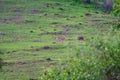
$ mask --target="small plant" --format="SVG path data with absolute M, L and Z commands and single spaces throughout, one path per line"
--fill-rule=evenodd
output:
M 119 80 L 120 78 L 120 74 L 119 76 L 120 72 L 120 39 L 119 41 L 120 37 L 120 33 L 118 32 L 115 34 L 111 33 L 111 35 L 107 38 L 104 40 L 100 41 L 98 46 L 100 46 L 98 48 L 101 52 L 102 50 L 102 58 L 103 62 L 105 65 L 105 71 L 104 69 L 105 72 L 106 77 L 107 76 L 109 80 L 114 79 L 115 80 Z
M 41 79 L 44 80 L 101 80 L 104 76 L 103 72 L 104 73 L 103 69 L 104 70 L 103 62 L 102 62 L 100 57 L 92 52 L 95 49 L 91 48 L 93 49 L 90 48 L 92 47 L 88 45 L 90 44 L 86 45 L 84 49 L 86 50 L 86 53 L 85 51 L 83 55 L 79 49 L 78 52 L 76 56 L 68 61 L 68 63 L 61 68 L 49 69 L 46 71 L 45 70 L 45 74 L 44 74 Z M 90 51 L 89 51 L 90 49 L 92 50 Z
M 113 25 L 113 31 L 118 30 L 120 29 L 120 19 L 119 16 L 117 22 L 114 22 Z
M 120 29 L 120 1 L 118 0 L 114 0 L 114 5 L 112 13 L 113 14 L 118 17 L 118 21 L 113 23 L 114 26 L 113 29 L 114 30 Z
M 97 59 L 96 62 L 94 57 L 89 58 L 87 57 L 85 58 L 80 58 L 82 59 L 78 58 L 74 58 L 74 59 L 69 61 L 68 65 L 65 66 L 59 69 L 58 68 L 56 69 L 49 69 L 46 74 L 42 76 L 42 80 L 100 80 L 101 76 L 100 76 L 102 68 L 101 65 L 103 63 L 99 63 L 99 62 Z
M 112 13 L 116 16 L 120 16 L 120 1 L 118 0 L 114 0 L 114 4 L 113 11 Z
M 98 39 L 100 38 L 95 38 L 95 41 L 91 40 L 89 40 L 86 42 L 86 46 L 84 46 L 83 50 L 84 52 L 81 51 L 81 49 L 79 50 L 75 57 L 69 60 L 67 64 L 63 67 L 62 68 L 50 69 L 46 72 L 45 71 L 45 75 L 43 75 L 41 79 L 44 80 L 119 80 L 120 78 L 120 46 L 120 32 L 119 32 L 115 34 L 111 33 L 110 32 L 108 36 L 104 38 L 105 37 Z
M 3 54 L 0 50 L 0 69 L 2 69 L 3 59 L 2 61 L 1 55 Z

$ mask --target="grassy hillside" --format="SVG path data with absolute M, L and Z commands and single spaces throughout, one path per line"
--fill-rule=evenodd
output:
M 109 31 L 111 27 L 109 23 L 115 20 L 112 16 L 111 18 L 108 14 L 103 13 L 93 5 L 83 4 L 78 4 L 71 1 L 57 0 L 16 0 L 1 0 L 0 3 L 0 50 L 5 53 L 4 54 L 3 59 L 4 61 L 3 72 L 0 73 L 0 79 L 3 80 L 31 80 L 32 78 L 39 79 L 41 74 L 42 70 L 49 67 L 58 66 L 62 63 L 63 63 L 70 58 L 75 56 L 79 47 L 84 53 L 83 47 L 87 45 L 86 44 L 88 40 L 93 38 L 96 39 L 100 37 L 105 36 Z M 62 42 L 56 42 L 55 38 L 60 35 L 66 35 L 66 39 Z M 84 40 L 78 40 L 79 36 L 84 36 Z

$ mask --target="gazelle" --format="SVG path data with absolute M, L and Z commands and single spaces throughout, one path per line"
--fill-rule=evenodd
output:
M 58 36 L 54 39 L 58 42 L 62 42 L 63 45 L 63 41 L 66 39 L 66 35 L 60 35 Z

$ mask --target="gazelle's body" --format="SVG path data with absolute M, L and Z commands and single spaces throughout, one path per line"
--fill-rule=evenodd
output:
M 62 43 L 66 38 L 66 36 L 65 35 L 61 35 L 56 37 L 56 41 L 59 42 L 61 41 Z

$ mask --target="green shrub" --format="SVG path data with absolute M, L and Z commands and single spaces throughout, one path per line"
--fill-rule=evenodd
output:
M 106 34 L 107 36 L 108 37 L 99 38 L 95 38 L 87 41 L 85 45 L 84 50 L 82 49 L 84 51 L 78 50 L 77 56 L 72 59 L 70 59 L 68 63 L 64 67 L 55 69 L 50 69 L 45 72 L 45 76 L 44 74 L 41 79 L 44 80 L 110 80 L 114 79 L 115 80 L 119 80 L 120 78 L 120 46 L 120 33 L 119 31 L 115 33 Z
M 120 24 L 120 14 L 119 16 L 120 10 L 120 2 L 118 0 L 114 0 L 116 1 L 114 6 L 113 13 L 113 14 L 117 14 L 118 18 L 118 23 L 117 21 L 114 25 L 114 30 L 116 30 L 112 32 L 112 31 L 107 34 L 104 36 L 100 38 L 94 38 L 90 40 L 86 41 L 86 45 L 85 45 L 84 49 L 82 49 L 78 50 L 77 56 L 72 59 L 69 60 L 67 64 L 63 67 L 62 68 L 50 69 L 44 72 L 46 73 L 40 78 L 43 80 L 120 80 L 120 30 L 119 32 Z M 79 1 L 81 0 L 77 0 L 75 1 Z
M 42 77 L 42 80 L 101 80 L 99 79 L 103 77 L 100 76 L 102 71 L 100 70 L 102 70 L 102 66 L 100 65 L 102 65 L 101 61 L 100 63 L 98 59 L 97 61 L 95 57 L 89 58 L 85 57 L 87 58 L 80 58 L 82 59 L 78 58 L 74 58 L 73 60 L 70 60 L 70 62 L 67 66 L 60 69 L 48 70 L 47 74 Z
M 118 21 L 113 23 L 114 27 L 113 26 L 113 30 L 117 30 L 120 29 L 120 1 L 118 0 L 114 0 L 114 7 L 112 13 L 113 14 L 118 17 Z
M 3 64 L 2 55 L 3 53 L 0 51 L 0 70 L 2 67 L 2 62 Z
M 100 41 L 98 46 L 97 46 L 100 51 L 102 51 L 102 56 L 103 54 L 102 60 L 103 58 L 103 62 L 105 65 L 105 73 L 109 80 L 114 79 L 115 80 L 119 80 L 120 78 L 120 32 L 118 31 L 115 32 L 117 33 L 112 33 L 106 38 Z
M 83 47 L 84 51 L 83 55 L 81 49 L 78 50 L 77 56 L 72 59 L 70 59 L 68 63 L 64 67 L 55 69 L 48 69 L 46 73 L 45 71 L 45 75 L 43 75 L 41 79 L 44 80 L 102 80 L 106 78 L 107 77 L 103 75 L 106 75 L 104 74 L 105 66 L 101 59 L 101 58 L 102 57 L 97 54 L 96 53 L 94 49 L 96 48 L 94 46 L 92 49 L 91 45 L 88 45 L 91 43 L 86 43 L 84 49 Z
M 118 0 L 114 0 L 114 5 L 113 10 L 113 14 L 117 16 L 120 16 L 120 1 Z

